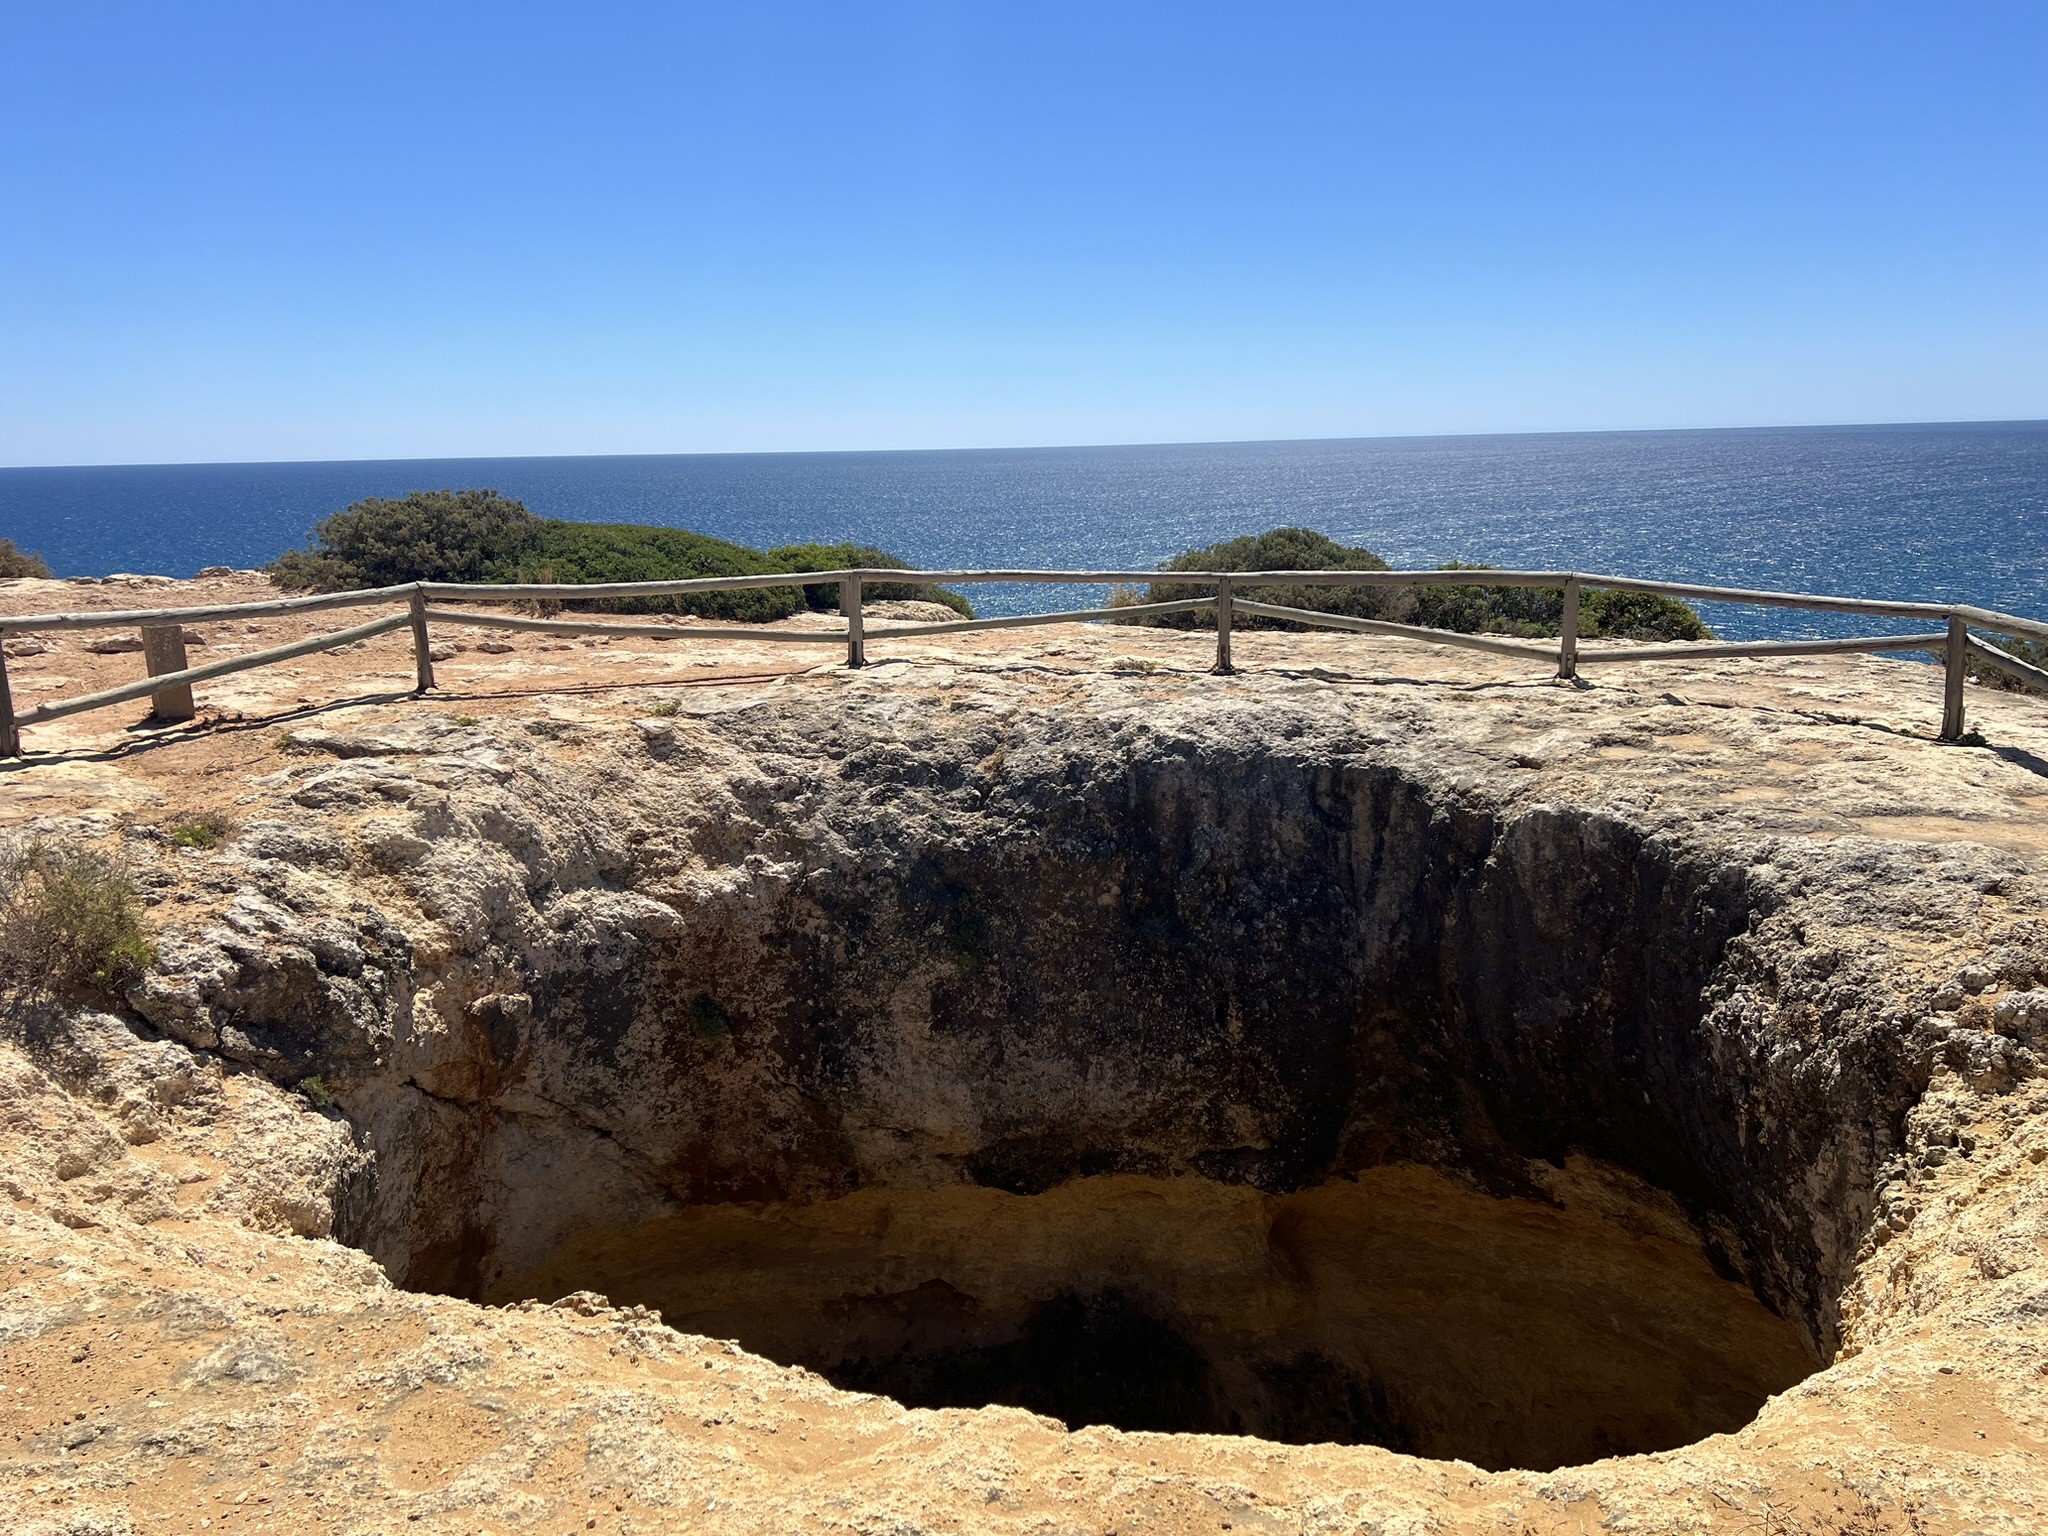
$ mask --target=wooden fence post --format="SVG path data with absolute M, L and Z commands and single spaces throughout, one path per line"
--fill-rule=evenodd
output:
M 1965 732 L 1964 688 L 1967 674 L 1968 632 L 1966 620 L 1952 615 L 1948 621 L 1948 634 L 1945 659 L 1944 711 L 1940 739 L 1951 742 L 1958 741 Z
M 146 673 L 151 677 L 185 671 L 189 667 L 182 624 L 141 626 Z M 197 714 L 190 684 L 178 684 L 155 692 L 152 696 L 151 719 L 165 721 L 191 720 Z
M 1580 584 L 1577 576 L 1567 579 L 1563 589 L 1563 602 L 1557 678 L 1570 681 L 1576 677 L 1580 596 Z
M 0 758 L 17 758 L 21 756 L 19 729 L 16 724 L 10 685 L 6 669 L 4 650 L 0 650 Z
M 435 683 L 424 594 L 415 583 L 410 599 L 410 614 L 416 666 L 416 693 L 423 693 L 433 688 Z
M 1226 575 L 1218 579 L 1216 620 L 1217 626 L 1217 657 L 1212 672 L 1218 675 L 1234 675 L 1231 649 L 1233 606 L 1232 583 Z
M 857 576 L 842 578 L 840 586 L 840 610 L 846 621 L 847 629 L 847 667 L 859 668 L 865 665 L 862 602 L 862 580 Z

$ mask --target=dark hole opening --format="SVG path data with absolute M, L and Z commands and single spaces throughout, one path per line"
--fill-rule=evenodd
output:
M 807 1204 L 705 1206 L 632 1229 L 588 1234 L 493 1294 L 553 1298 L 582 1288 L 660 1309 L 671 1324 L 817 1371 L 838 1385 L 925 1407 L 1020 1406 L 1077 1427 L 1255 1435 L 1278 1441 L 1360 1443 L 1486 1465 L 1546 1468 L 1610 1455 L 1666 1449 L 1747 1423 L 1764 1400 L 1816 1367 L 1795 1330 L 1724 1273 L 1675 1201 L 1620 1170 L 1579 1157 L 1552 1171 L 1545 1198 L 1492 1196 L 1416 1164 L 1387 1167 L 1282 1196 L 1200 1178 L 1080 1177 L 1033 1196 L 969 1185 L 939 1190 L 873 1190 Z

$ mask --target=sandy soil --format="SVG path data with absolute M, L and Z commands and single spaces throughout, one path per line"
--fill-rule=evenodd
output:
M 198 685 L 195 721 L 155 723 L 146 700 L 28 728 L 24 747 L 38 772 L 12 780 L 0 821 L 99 806 L 204 808 L 214 779 L 231 800 L 234 780 L 271 770 L 291 752 L 290 733 L 386 710 L 393 721 L 424 709 L 474 720 L 538 715 L 588 721 L 635 719 L 682 688 L 738 698 L 782 687 L 834 688 L 846 682 L 839 646 L 688 639 L 699 620 L 677 619 L 675 642 L 435 628 L 436 689 L 416 697 L 409 630 Z M 1885 742 L 1932 742 L 1942 717 L 1940 669 L 1907 658 L 1835 657 L 1587 664 L 1576 690 L 1557 683 L 1540 664 L 1396 638 L 1240 631 L 1233 654 L 1240 671 L 1446 705 L 1565 696 L 1618 716 L 1603 738 L 1574 748 L 1584 769 L 1655 777 L 1681 771 L 1686 795 L 1741 802 L 1798 801 L 1791 784 L 1818 766 L 1866 756 Z M 1211 684 L 1212 633 L 1075 625 L 867 643 L 868 677 L 917 693 L 925 669 L 1016 679 L 1050 705 L 1092 678 L 1153 679 L 1165 694 Z M 1875 831 L 1933 841 L 1954 835 L 2030 851 L 2048 844 L 2048 710 L 2040 699 L 1971 686 L 1968 722 L 1986 744 L 1948 759 L 1965 775 L 1971 762 L 2000 779 L 2009 816 L 1801 816 L 1802 830 Z M 280 595 L 260 572 L 181 582 L 155 577 L 0 582 L 0 615 L 260 602 Z M 96 650 L 132 640 L 132 631 L 108 629 L 9 637 L 7 663 L 17 711 L 144 676 L 139 650 Z M 374 609 L 193 624 L 187 639 L 193 665 L 349 626 Z M 1502 714 L 1502 742 L 1519 739 L 1528 768 L 1565 766 L 1519 706 Z M 1716 727 L 1733 710 L 1745 719 L 1817 729 L 1744 733 L 1740 764 L 1715 761 L 1731 743 Z M 931 604 L 872 604 L 868 625 L 957 617 Z M 836 616 L 806 614 L 763 629 L 834 634 Z M 1982 755 L 2023 772 L 2001 775 Z

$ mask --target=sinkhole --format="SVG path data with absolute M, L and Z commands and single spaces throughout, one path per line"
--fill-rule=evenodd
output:
M 581 957 L 442 985 L 436 1027 L 464 1067 L 359 1114 L 382 1169 L 350 1229 L 406 1285 L 498 1302 L 591 1290 L 855 1389 L 930 1408 L 1011 1404 L 1079 1425 L 1376 1445 L 1424 1456 L 1539 1469 L 1673 1447 L 1741 1425 L 1835 1350 L 1834 1297 L 1869 1213 L 1856 1192 L 1878 1089 L 1818 1078 L 1744 1006 L 1748 933 L 1766 902 L 1743 870 L 1601 816 L 1542 806 L 1508 816 L 1356 763 L 1196 751 L 1106 759 L 972 799 L 944 782 L 900 787 L 884 813 L 788 827 L 731 855 L 747 876 L 661 895 L 676 919 L 649 923 L 622 906 L 584 925 Z
M 1712 1263 L 1674 1203 L 1616 1169 L 1571 1158 L 1534 1198 L 1487 1195 L 1415 1164 L 1385 1167 L 1280 1196 L 1200 1178 L 1096 1175 L 1023 1197 L 972 1185 L 936 1191 L 878 1189 L 798 1206 L 705 1205 L 634 1229 L 589 1234 L 499 1289 L 501 1299 L 590 1289 L 659 1308 L 669 1324 L 819 1372 L 837 1385 L 928 1407 L 1023 1406 L 1069 1424 L 1365 1444 L 1500 1467 L 1546 1467 L 1678 1445 L 1747 1423 L 1766 1397 L 1814 1369 L 1798 1332 Z

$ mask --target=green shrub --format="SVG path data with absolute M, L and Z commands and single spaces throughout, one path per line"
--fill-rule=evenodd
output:
M 0 860 L 0 974 L 15 987 L 112 993 L 140 975 L 155 958 L 155 949 L 143 933 L 134 881 L 125 866 L 102 853 L 76 845 L 37 840 L 10 850 Z
M 1460 584 L 1417 588 L 1414 623 L 1466 633 L 1495 633 L 1533 638 L 1557 636 L 1562 630 L 1563 589 Z M 1621 638 L 1652 641 L 1711 640 L 1714 634 L 1687 603 L 1661 595 L 1585 588 L 1581 593 L 1578 630 L 1581 638 Z M 1453 563 L 1439 569 L 1484 570 L 1487 566 Z
M 311 1075 L 301 1080 L 297 1085 L 297 1090 L 315 1110 L 324 1110 L 333 1106 L 335 1101 L 332 1091 L 320 1075 Z
M 1415 589 L 1411 623 L 1465 633 L 1495 633 L 1535 638 L 1558 634 L 1562 623 L 1563 589 L 1461 584 L 1424 586 Z M 1452 562 L 1438 568 L 1446 570 L 1485 570 L 1486 566 Z M 1584 633 L 1585 607 L 1582 596 L 1581 626 Z
M 1235 589 L 1236 598 L 1316 611 L 1472 633 L 1497 633 L 1535 638 L 1558 635 L 1562 627 L 1563 589 L 1444 584 L 1398 587 L 1265 586 Z M 1186 552 L 1168 563 L 1162 570 L 1387 570 L 1387 564 L 1367 548 L 1342 545 L 1309 529 L 1280 529 Z M 1581 594 L 1579 632 L 1582 638 L 1711 639 L 1713 634 L 1689 605 L 1661 595 L 1585 590 Z M 1144 601 L 1173 601 L 1212 595 L 1213 589 L 1160 581 L 1148 587 Z M 1214 628 L 1213 611 L 1128 621 L 1182 628 Z M 1234 613 L 1233 628 L 1312 628 L 1297 622 Z M 1440 570 L 1485 570 L 1489 567 L 1453 562 Z
M 624 523 L 601 524 L 550 520 L 540 523 L 538 536 L 513 559 L 492 569 L 489 580 L 579 583 L 673 580 L 768 573 L 774 569 L 757 550 L 680 529 Z M 804 606 L 797 587 L 769 587 L 689 595 L 594 599 L 569 603 L 573 607 L 623 613 L 676 612 L 732 621 L 765 622 L 790 616 Z
M 268 568 L 273 579 L 286 589 L 326 591 L 392 585 L 411 581 L 559 583 L 577 584 L 676 580 L 855 567 L 908 568 L 882 551 L 861 545 L 796 545 L 763 554 L 750 548 L 685 530 L 627 523 L 590 523 L 537 518 L 518 502 L 488 489 L 423 491 L 395 500 L 363 499 L 317 523 L 307 548 L 287 553 Z M 626 613 L 674 612 L 738 622 L 768 622 L 803 610 L 836 608 L 836 586 L 818 584 L 686 595 L 590 599 L 548 605 Z M 911 598 L 940 602 L 971 618 L 966 599 L 933 586 L 884 583 L 865 590 L 870 599 Z
M 1656 641 L 1711 640 L 1717 637 L 1688 603 L 1659 594 L 1585 589 L 1581 594 L 1579 631 L 1583 638 L 1620 638 Z M 1561 624 L 1561 592 L 1559 596 Z M 1549 632 L 1556 633 L 1556 625 Z
M 804 544 L 777 547 L 766 552 L 767 567 L 782 571 L 822 571 L 844 569 L 910 569 L 907 563 L 869 545 L 845 544 Z M 943 604 L 969 619 L 976 616 L 966 597 L 933 584 L 863 583 L 863 601 L 913 600 Z M 817 583 L 802 588 L 805 603 L 813 611 L 836 612 L 840 601 L 837 583 Z
M 1387 564 L 1369 550 L 1341 545 L 1314 530 L 1282 528 L 1189 551 L 1167 562 L 1161 571 L 1322 570 L 1387 570 Z M 1408 621 L 1413 599 L 1402 588 L 1276 585 L 1234 589 L 1238 599 L 1357 617 Z M 1147 587 L 1145 602 L 1179 601 L 1211 596 L 1215 589 L 1159 580 Z M 1130 621 L 1186 629 L 1215 627 L 1213 610 Z M 1296 622 L 1233 614 L 1233 628 L 1306 628 Z
M 493 579 L 493 573 L 516 561 L 539 538 L 543 523 L 518 502 L 489 489 L 419 491 L 397 500 L 365 498 L 315 524 L 309 550 L 289 552 L 268 568 L 274 582 L 289 589 L 334 590 L 392 585 L 419 580 L 472 582 Z
M 170 840 L 174 846 L 197 849 L 212 849 L 222 842 L 234 831 L 231 819 L 219 812 L 207 811 L 172 826 L 169 832 Z
M 1982 663 L 1973 657 L 1966 662 L 1967 675 L 1973 680 L 1987 687 L 2002 691 L 2036 694 L 2044 691 L 2035 684 Z M 2019 660 L 2040 668 L 2048 668 L 2048 644 L 2015 637 L 1993 637 L 1989 642 Z
M 39 555 L 17 549 L 11 538 L 0 537 L 0 579 L 23 578 L 52 578 L 53 571 Z

